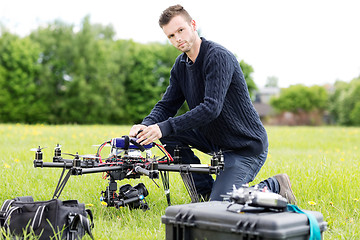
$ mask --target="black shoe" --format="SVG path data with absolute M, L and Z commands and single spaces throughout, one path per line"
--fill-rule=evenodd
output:
M 274 176 L 274 178 L 278 181 L 280 188 L 280 195 L 288 200 L 288 203 L 297 205 L 297 201 L 295 196 L 291 188 L 291 185 L 290 180 L 287 174 L 279 174 Z

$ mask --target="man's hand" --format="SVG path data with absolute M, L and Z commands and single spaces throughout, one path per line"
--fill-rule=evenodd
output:
M 151 143 L 161 138 L 162 136 L 161 130 L 157 124 L 156 124 L 143 128 L 142 128 L 138 130 L 142 130 L 138 135 L 137 133 L 137 138 L 138 138 L 137 142 L 143 145 L 146 145 Z M 142 126 L 144 126 L 143 124 Z
M 135 124 L 137 125 L 133 125 L 131 129 L 130 128 L 129 137 L 136 137 L 138 135 L 139 131 L 140 131 L 146 128 L 148 126 L 140 124 Z

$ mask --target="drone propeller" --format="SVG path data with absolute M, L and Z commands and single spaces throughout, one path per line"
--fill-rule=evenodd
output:
M 78 153 L 74 154 L 68 153 L 62 153 L 62 154 L 76 157 L 77 158 L 89 158 L 96 159 L 101 158 L 95 155 L 90 154 L 84 155 L 79 155 Z
M 42 161 L 43 157 L 43 154 L 42 149 L 47 148 L 45 147 L 41 148 L 40 146 L 37 148 L 33 148 L 29 150 L 31 151 L 35 151 L 35 160 L 40 161 Z
M 101 157 L 92 154 L 89 154 L 85 155 L 80 155 L 80 157 L 85 158 L 93 159 L 92 158 L 98 159 Z
M 40 146 L 37 148 L 33 148 L 29 150 L 32 151 L 40 151 L 45 148 L 48 148 L 46 147 L 40 148 Z
M 62 155 L 67 155 L 77 157 L 79 158 L 81 156 L 77 153 L 75 154 L 69 153 L 62 153 Z
M 55 148 L 53 149 L 60 149 L 62 146 L 58 144 L 57 144 Z

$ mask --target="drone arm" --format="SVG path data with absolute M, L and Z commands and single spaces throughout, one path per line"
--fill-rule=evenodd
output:
M 38 160 L 34 160 L 34 165 L 35 169 L 37 167 L 41 167 L 41 168 L 45 167 L 54 168 L 64 168 L 69 169 L 73 167 L 73 164 L 68 162 L 67 163 L 61 162 L 56 163 L 50 162 L 45 162 Z
M 122 170 L 124 168 L 121 166 L 111 166 L 107 167 L 97 167 L 85 169 L 81 169 L 81 174 L 79 174 L 79 175 L 95 173 L 102 172 L 114 171 L 118 170 Z
M 218 168 L 209 166 L 205 167 L 198 167 L 194 165 L 188 164 L 189 165 L 184 164 L 180 165 L 171 165 L 159 164 L 158 169 L 158 170 L 162 171 L 177 172 L 191 172 L 209 174 L 218 173 Z

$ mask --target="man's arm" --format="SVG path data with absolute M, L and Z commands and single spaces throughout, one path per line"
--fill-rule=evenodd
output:
M 232 75 L 234 74 L 235 60 L 227 53 L 223 51 L 217 51 L 206 59 L 204 71 L 205 75 L 205 89 L 203 102 L 184 114 L 176 117 L 171 117 L 161 122 L 157 123 L 162 131 L 162 136 L 164 137 L 171 134 L 175 134 L 179 132 L 197 128 L 204 126 L 216 119 L 222 111 L 226 95 L 232 80 Z M 237 102 L 232 104 L 238 104 Z
M 174 71 L 174 66 L 171 72 L 170 83 L 167 89 L 162 98 L 154 107 L 148 116 L 143 119 L 142 123 L 133 126 L 130 131 L 129 136 L 134 137 L 139 137 L 138 142 L 141 142 L 141 144 L 148 144 L 161 138 L 163 134 L 158 124 L 156 123 L 162 122 L 175 115 L 180 107 L 181 107 L 185 100 L 182 92 L 176 81 L 176 77 Z
M 168 111 L 164 111 L 166 106 L 173 106 L 167 99 L 168 96 L 176 96 L 167 91 L 162 100 L 157 103 L 149 116 L 145 118 L 142 124 L 150 127 L 141 136 L 143 137 L 141 141 L 147 138 L 154 139 L 158 139 L 178 132 L 196 128 L 206 125 L 218 117 L 222 110 L 226 94 L 232 80 L 232 75 L 234 71 L 234 64 L 232 59 L 224 59 L 224 52 L 217 52 L 218 55 L 214 55 L 206 62 L 205 73 L 206 77 L 205 82 L 205 92 L 204 101 L 194 108 L 182 115 L 175 117 L 169 115 L 165 118 L 160 116 Z M 225 61 L 219 61 L 219 59 L 223 59 Z

